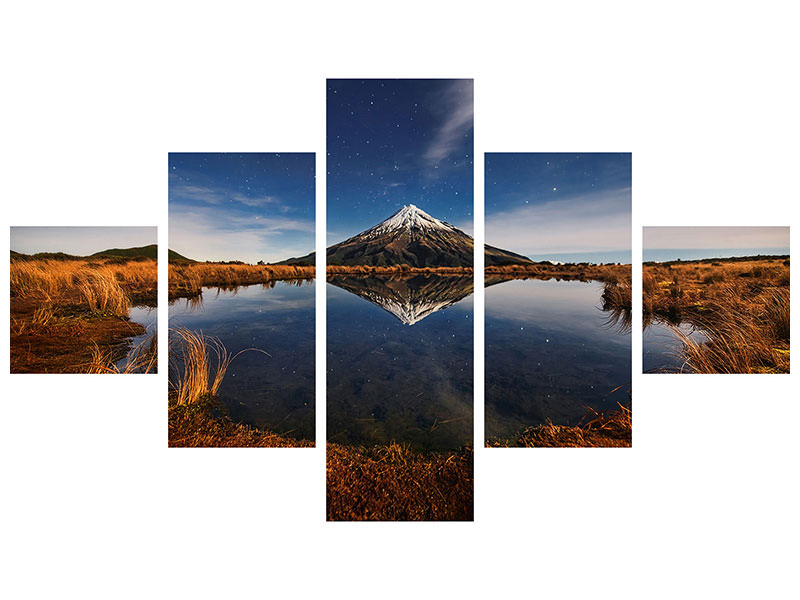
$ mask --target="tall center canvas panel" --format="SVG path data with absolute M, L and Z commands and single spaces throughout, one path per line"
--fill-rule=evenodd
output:
M 327 80 L 327 515 L 329 520 L 472 520 L 473 511 L 473 238 L 473 85 L 471 80 Z

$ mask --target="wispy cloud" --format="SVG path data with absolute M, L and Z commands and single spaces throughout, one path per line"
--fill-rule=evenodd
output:
M 433 140 L 426 150 L 424 157 L 429 163 L 435 165 L 452 155 L 463 143 L 465 134 L 473 128 L 473 85 L 471 80 L 456 80 L 443 91 L 437 103 L 444 118 L 442 124 L 434 134 Z
M 314 239 L 315 225 L 313 221 L 274 216 L 265 217 L 246 215 L 232 215 L 227 208 L 204 207 L 196 208 L 170 204 L 170 218 L 169 241 L 170 248 L 192 258 L 200 260 L 242 260 L 248 262 L 263 260 L 271 262 L 308 253 L 314 249 Z
M 485 227 L 487 244 L 527 255 L 543 255 L 558 253 L 596 252 L 616 250 L 629 250 L 631 246 L 631 188 L 626 188 L 551 200 L 543 203 L 532 204 L 486 216 Z
M 289 207 L 282 204 L 280 200 L 274 196 L 258 196 L 254 197 L 239 193 L 232 193 L 227 196 L 233 201 L 243 204 L 247 206 L 256 207 L 270 205 L 279 205 L 281 209 L 288 209 Z
M 174 175 L 170 175 L 169 190 L 171 202 L 182 202 L 195 205 L 201 204 L 212 205 L 220 205 L 226 203 L 236 203 L 251 207 L 270 206 L 276 207 L 283 212 L 287 212 L 292 208 L 274 195 L 250 195 L 237 191 L 228 191 L 217 187 L 207 186 L 186 182 Z

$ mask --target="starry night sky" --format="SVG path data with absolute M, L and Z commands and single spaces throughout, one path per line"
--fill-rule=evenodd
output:
M 315 245 L 315 158 L 313 153 L 170 153 L 169 158 L 169 248 L 194 260 L 240 260 L 251 263 L 261 260 L 272 262 L 313 252 Z
M 413 205 L 472 234 L 473 203 L 473 80 L 327 80 L 327 240 L 329 244 L 339 242 L 382 221 L 406 204 Z
M 485 223 L 487 243 L 526 255 L 535 260 L 550 260 L 566 262 L 631 262 L 631 155 L 627 153 L 548 154 L 544 153 L 487 153 L 485 160 Z

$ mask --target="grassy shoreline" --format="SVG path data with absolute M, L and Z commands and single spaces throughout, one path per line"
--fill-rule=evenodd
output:
M 157 297 L 157 261 L 146 258 L 84 258 L 76 257 L 58 258 L 12 257 L 10 268 L 10 373 L 87 373 L 156 372 L 156 347 L 154 338 L 138 349 L 136 357 L 122 370 L 115 368 L 115 362 L 127 355 L 132 337 L 145 333 L 144 327 L 128 319 L 128 312 L 133 305 L 155 306 Z
M 603 310 L 612 313 L 610 322 L 619 323 L 624 327 L 629 327 L 631 322 L 632 298 L 632 267 L 627 264 L 606 264 L 602 265 L 586 264 L 566 264 L 558 265 L 542 263 L 531 265 L 517 265 L 489 266 L 485 267 L 484 284 L 487 287 L 511 281 L 533 279 L 547 281 L 552 279 L 570 281 L 597 281 L 604 284 L 601 297 Z
M 239 448 L 250 447 L 276 447 L 311 448 L 315 446 L 314 442 L 309 440 L 299 440 L 283 435 L 278 434 L 249 425 L 233 422 L 226 416 L 216 416 L 212 414 L 212 404 L 184 406 L 170 402 L 168 413 L 168 447 L 235 447 Z
M 573 447 L 577 448 L 598 447 L 632 447 L 632 415 L 631 406 L 619 404 L 616 410 L 601 412 L 593 412 L 593 416 L 585 422 L 574 426 L 555 425 L 551 422 L 526 428 L 519 432 L 514 438 L 508 439 L 491 438 L 486 440 L 486 447 L 498 448 L 507 447 L 535 448 L 539 447 L 562 448 Z
M 254 265 L 244 264 L 169 262 L 169 275 L 168 296 L 170 300 L 180 298 L 194 297 L 200 295 L 203 287 L 234 287 L 243 285 L 264 284 L 280 280 L 310 280 L 315 278 L 315 267 L 298 265 Z
M 632 268 L 630 264 L 602 264 L 578 263 L 562 264 L 537 263 L 529 264 L 493 266 L 486 266 L 484 270 L 487 285 L 514 279 L 554 279 L 588 281 L 592 280 L 611 283 L 630 282 L 632 275 Z

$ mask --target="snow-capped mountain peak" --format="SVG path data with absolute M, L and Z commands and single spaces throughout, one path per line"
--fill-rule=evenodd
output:
M 387 219 L 372 228 L 365 233 L 369 235 L 380 235 L 401 229 L 415 230 L 440 230 L 450 232 L 456 229 L 449 224 L 433 217 L 413 204 L 403 206 L 403 207 Z

